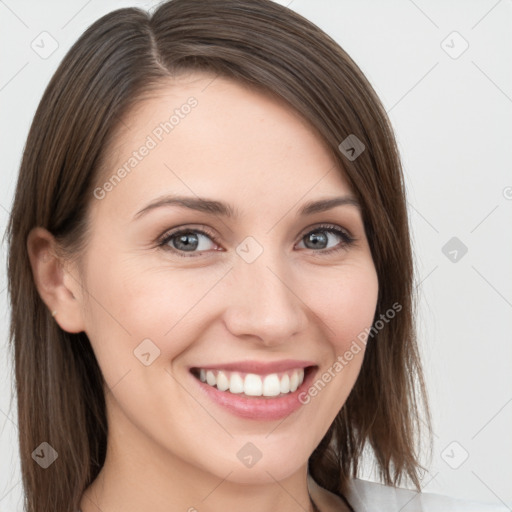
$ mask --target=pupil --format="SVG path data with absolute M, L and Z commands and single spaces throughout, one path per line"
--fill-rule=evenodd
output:
M 198 242 L 197 237 L 198 236 L 192 233 L 187 234 L 183 234 L 178 237 L 177 243 L 178 247 L 174 246 L 178 249 L 182 249 L 186 251 L 192 251 L 197 248 Z M 192 242 L 188 241 L 193 238 Z M 182 245 L 181 247 L 178 245 Z
M 325 233 L 313 233 L 309 235 L 309 239 L 312 243 L 312 248 L 317 248 L 321 245 L 325 245 L 327 242 L 327 237 Z

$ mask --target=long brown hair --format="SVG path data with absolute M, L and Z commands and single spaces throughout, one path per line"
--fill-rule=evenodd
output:
M 98 474 L 105 460 L 108 430 L 102 374 L 85 333 L 68 333 L 59 328 L 36 290 L 27 251 L 27 237 L 31 229 L 39 225 L 52 232 L 66 256 L 79 260 L 80 252 L 87 247 L 87 215 L 105 152 L 123 116 L 142 96 L 184 70 L 203 70 L 231 78 L 281 97 L 313 127 L 330 149 L 362 206 L 364 225 L 380 283 L 375 322 L 397 302 L 402 311 L 369 339 L 360 374 L 352 391 L 326 435 L 309 459 L 309 472 L 320 485 L 339 495 L 346 492 L 349 477 L 357 476 L 364 446 L 372 447 L 381 478 L 387 484 L 399 484 L 405 477 L 420 491 L 419 432 L 422 421 L 427 427 L 430 440 L 430 419 L 415 333 L 414 275 L 403 176 L 394 136 L 385 110 L 365 76 L 342 48 L 319 28 L 296 13 L 269 0 L 173 0 L 158 7 L 152 15 L 136 8 L 116 10 L 95 22 L 70 49 L 46 89 L 33 120 L 24 151 L 8 229 L 8 281 L 12 314 L 10 339 L 14 352 L 15 376 L 19 421 L 19 443 L 26 512 L 76 509 L 84 491 Z M 45 440 L 58 452 L 58 461 L 45 470 L 33 461 L 31 453 Z M 354 160 L 338 147 L 351 134 L 364 143 L 364 151 Z

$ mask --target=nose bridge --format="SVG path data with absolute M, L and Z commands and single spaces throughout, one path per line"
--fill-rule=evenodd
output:
M 236 335 L 252 335 L 257 336 L 267 344 L 272 344 L 288 338 L 304 329 L 307 319 L 304 310 L 304 303 L 293 293 L 294 285 L 293 273 L 289 272 L 283 255 L 279 250 L 267 248 L 257 251 L 255 246 L 248 240 L 248 246 L 240 245 L 237 250 L 238 254 L 232 272 L 233 276 L 234 288 L 229 310 L 226 315 L 227 325 L 231 332 Z M 247 251 L 243 252 L 244 247 Z

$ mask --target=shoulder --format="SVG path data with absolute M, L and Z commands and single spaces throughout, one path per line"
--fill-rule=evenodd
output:
M 457 499 L 442 495 L 431 493 L 419 493 L 413 490 L 394 487 L 359 479 L 352 479 L 349 483 L 349 491 L 346 496 L 347 499 L 356 512 L 371 510 L 387 511 L 416 512 L 489 512 L 503 512 L 509 509 L 500 506 Z
M 338 496 L 317 484 L 315 480 L 309 475 L 308 475 L 307 479 L 310 495 L 321 512 L 350 512 L 350 510 L 342 499 Z

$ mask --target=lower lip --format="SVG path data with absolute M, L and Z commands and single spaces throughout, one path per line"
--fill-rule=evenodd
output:
M 257 420 L 278 420 L 286 417 L 298 409 L 304 404 L 299 401 L 299 395 L 308 389 L 313 380 L 318 368 L 314 367 L 308 369 L 303 382 L 294 392 L 278 397 L 270 397 L 266 398 L 256 397 L 248 397 L 242 394 L 235 394 L 228 391 L 220 391 L 216 388 L 204 383 L 191 374 L 191 378 L 198 384 L 200 389 L 214 402 L 222 406 L 235 415 L 243 418 Z

